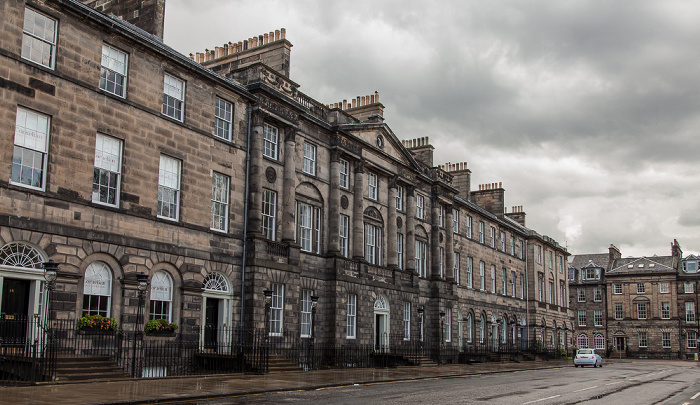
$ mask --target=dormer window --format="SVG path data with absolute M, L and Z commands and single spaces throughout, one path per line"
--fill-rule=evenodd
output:
M 690 273 L 694 273 L 698 271 L 698 261 L 693 260 L 691 261 L 684 261 L 683 264 L 683 271 L 686 272 Z

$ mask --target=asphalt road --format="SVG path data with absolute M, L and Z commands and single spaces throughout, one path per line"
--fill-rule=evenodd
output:
M 383 404 L 519 404 L 523 405 L 578 404 L 696 404 L 700 405 L 700 364 L 692 362 L 666 361 L 631 361 L 624 363 L 607 364 L 602 368 L 577 368 L 573 367 L 471 376 L 393 382 L 339 387 L 307 391 L 298 391 L 242 396 L 195 402 L 200 405 L 286 403 L 321 404 L 342 404 L 365 405 L 379 401 Z

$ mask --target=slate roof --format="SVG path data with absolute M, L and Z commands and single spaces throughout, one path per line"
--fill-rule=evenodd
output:
M 606 270 L 608 269 L 609 259 L 609 253 L 602 253 L 600 254 L 594 254 L 572 255 L 570 260 L 569 267 L 573 267 L 579 270 L 587 266 L 592 263 L 596 267 L 600 267 Z
M 676 273 L 676 269 L 673 268 L 673 256 L 652 256 L 654 257 L 624 258 L 615 260 L 611 270 L 607 272 L 607 275 L 641 274 L 660 273 Z

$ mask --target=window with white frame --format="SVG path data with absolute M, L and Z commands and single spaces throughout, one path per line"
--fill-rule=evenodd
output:
M 214 172 L 212 174 L 212 189 L 211 212 L 211 229 L 226 232 L 228 223 L 229 190 L 230 179 L 228 176 Z
M 697 348 L 697 335 L 696 331 L 687 331 L 687 348 L 692 349 Z
M 548 295 L 548 303 L 553 304 L 555 301 L 553 294 L 554 296 L 554 282 L 551 280 L 550 279 L 548 286 L 549 286 Z
M 510 255 L 515 256 L 515 240 L 513 236 L 511 236 L 510 239 Z
M 215 107 L 215 134 L 216 136 L 225 140 L 231 140 L 232 128 L 232 124 L 233 104 L 217 97 Z
M 496 269 L 495 265 L 492 265 L 491 268 L 491 293 L 496 293 L 496 285 L 497 281 L 496 278 Z
M 339 222 L 339 242 L 340 254 L 344 257 L 349 257 L 349 216 L 344 215 L 340 213 Z M 397 246 L 397 250 L 400 250 L 399 246 Z M 397 240 L 398 243 L 398 237 Z
M 594 310 L 594 326 L 602 326 L 603 324 L 603 317 L 602 310 Z
M 119 194 L 121 173 L 122 141 L 108 136 L 97 133 L 96 137 L 94 170 L 93 174 L 92 201 L 96 203 L 105 204 L 112 206 L 119 206 Z
M 422 195 L 418 194 L 416 196 L 416 216 L 419 220 L 424 218 L 424 198 Z
M 278 156 L 278 149 L 279 141 L 278 128 L 268 124 L 264 124 L 264 131 L 263 156 L 272 159 L 277 160 Z
M 622 303 L 615 303 L 614 306 L 614 315 L 615 319 L 623 319 L 623 307 Z
M 684 293 L 694 293 L 694 283 L 692 282 L 684 282 Z
M 459 234 L 460 213 L 459 210 L 454 209 L 453 212 L 453 230 L 455 234 Z
M 311 337 L 312 323 L 312 302 L 311 297 L 313 294 L 312 290 L 302 289 L 301 294 L 301 312 L 300 310 L 301 317 L 300 321 L 301 325 L 301 329 L 300 334 L 302 338 Z
M 454 279 L 456 284 L 460 286 L 460 254 L 454 251 L 453 255 L 454 267 L 453 272 L 454 270 Z
M 595 289 L 594 287 L 594 302 L 601 302 L 602 300 L 602 290 L 600 287 L 596 287 Z
M 263 236 L 269 240 L 274 241 L 276 240 L 276 216 L 277 210 L 276 206 L 277 202 L 277 192 L 263 188 L 262 197 L 262 230 Z
M 283 327 L 284 294 L 284 284 L 273 283 L 271 287 L 273 293 L 272 296 L 272 300 L 270 308 L 270 336 L 282 336 Z
M 164 74 L 164 80 L 163 103 L 162 113 L 167 116 L 179 121 L 183 120 L 185 87 L 185 82 L 168 74 Z
M 339 186 L 344 189 L 349 189 L 349 162 L 343 159 L 339 159 Z
M 44 191 L 48 158 L 48 147 L 51 118 L 33 111 L 18 107 L 17 110 L 11 178 L 11 183 Z
M 485 281 L 486 283 L 485 274 L 485 263 L 482 261 L 480 261 L 479 266 L 480 289 L 480 290 L 485 292 Z
M 670 282 L 660 282 L 659 285 L 659 293 L 665 294 L 670 292 L 669 283 Z
M 661 302 L 661 309 L 660 311 L 661 319 L 670 319 L 670 303 L 668 302 Z
M 105 262 L 96 261 L 91 263 L 86 269 L 84 277 L 82 316 L 89 315 L 100 315 L 106 317 L 110 317 L 111 305 L 112 283 L 112 272 Z
M 613 285 L 613 293 L 616 294 L 622 294 L 622 284 L 616 284 L 618 283 L 614 284 Z
M 466 337 L 467 343 L 472 343 L 473 337 L 473 322 L 472 315 L 468 314 L 466 318 Z
M 521 259 L 525 258 L 524 257 L 524 242 L 521 240 L 518 241 L 519 245 L 518 257 Z
M 479 242 L 483 244 L 484 242 L 484 228 L 485 226 L 483 222 L 479 222 Z
M 638 303 L 636 304 L 637 312 L 637 319 L 647 319 L 647 303 Z
M 665 348 L 670 348 L 671 346 L 671 333 L 669 332 L 662 332 L 662 347 Z
M 491 248 L 495 248 L 496 236 L 496 230 L 494 227 L 490 227 L 490 246 Z
M 160 158 L 159 175 L 158 198 L 157 215 L 161 218 L 174 220 L 178 220 L 179 214 L 180 175 L 181 171 L 181 161 L 161 154 Z
M 439 247 L 439 268 L 440 278 L 444 278 L 444 249 L 443 247 Z
M 444 210 L 443 206 L 438 204 L 438 226 L 442 228 L 443 226 L 444 228 Z
M 524 275 L 521 274 L 520 277 L 520 285 L 519 283 L 520 291 L 520 295 L 519 293 L 520 299 L 524 299 L 524 285 L 525 287 L 524 279 Z
M 466 224 L 467 228 L 466 233 L 466 237 L 470 239 L 472 238 L 472 217 L 468 215 L 466 218 Z
M 511 297 L 515 298 L 516 296 L 516 276 L 515 272 L 511 272 Z
M 376 174 L 374 173 L 368 173 L 368 198 L 375 201 L 378 199 L 378 179 Z
M 445 311 L 445 342 L 451 342 L 452 324 L 452 319 L 451 315 L 452 313 L 451 308 L 446 308 Z
M 301 251 L 313 253 L 320 253 L 321 221 L 321 208 L 299 201 L 297 201 L 297 211 L 296 222 L 297 236 L 296 241 L 299 243 Z
M 500 232 L 500 250 L 503 252 L 507 251 L 506 250 L 506 233 L 504 232 Z
M 502 290 L 502 295 L 507 295 L 507 271 L 504 267 L 502 270 Z
M 127 73 L 127 54 L 109 45 L 103 44 L 102 48 L 101 69 L 99 87 L 103 90 L 120 97 L 125 97 Z
M 380 266 L 382 263 L 382 228 L 376 225 L 365 223 L 365 259 L 370 264 Z
M 598 350 L 604 350 L 605 348 L 605 340 L 603 335 L 601 334 L 595 334 L 594 337 L 594 348 Z
M 427 277 L 427 244 L 423 241 L 419 240 L 415 240 L 415 261 L 416 271 L 419 277 Z
M 346 331 L 346 338 L 351 339 L 356 339 L 356 320 L 357 300 L 357 296 L 354 294 L 348 294 L 347 301 Z
M 480 316 L 479 325 L 479 341 L 480 343 L 484 343 L 485 333 L 485 316 L 482 312 L 482 315 Z
M 411 302 L 404 302 L 403 309 L 403 340 L 409 341 L 411 337 Z
M 55 52 L 57 37 L 57 21 L 30 8 L 25 7 L 23 33 L 21 57 L 51 69 L 55 68 Z
M 552 269 L 553 267 L 553 253 L 551 250 L 549 253 L 549 268 Z
M 149 320 L 164 319 L 172 323 L 172 317 L 173 281 L 169 274 L 162 270 L 155 272 L 151 280 L 150 297 L 150 305 Z
M 404 249 L 404 245 L 403 234 L 399 233 L 397 233 L 397 242 L 396 246 L 397 250 L 397 264 L 399 269 L 404 269 L 404 252 L 403 254 Z
M 644 283 L 637 283 L 637 294 L 644 294 L 645 292 L 645 287 Z
M 537 263 L 540 264 L 542 263 L 542 248 L 541 246 L 537 246 Z
M 693 273 L 698 271 L 698 266 L 699 262 L 696 260 L 685 260 L 687 261 L 683 261 L 683 270 L 684 272 Z
M 303 160 L 303 172 L 310 175 L 316 175 L 316 146 L 310 143 L 304 142 L 303 151 L 304 149 Z
M 578 348 L 587 348 L 588 346 L 588 339 L 587 335 L 583 334 L 579 334 L 577 338 L 577 344 Z
M 403 211 L 404 207 L 404 190 L 403 186 L 397 185 L 396 196 L 396 210 L 399 211 Z
M 538 278 L 538 299 L 540 302 L 544 302 L 544 281 L 542 276 L 540 275 Z
M 647 339 L 647 332 L 638 332 L 638 343 L 639 347 L 647 347 L 648 344 Z
M 581 326 L 586 326 L 586 311 L 584 310 L 579 310 L 578 313 L 578 325 Z
M 691 323 L 696 321 L 695 313 L 695 303 L 693 302 L 685 302 L 685 319 L 687 323 Z
M 559 292 L 560 290 L 559 299 L 559 304 L 561 307 L 565 307 L 566 302 L 565 297 L 567 297 L 565 286 L 564 282 L 560 282 L 560 287 Z
M 467 257 L 467 285 L 469 288 L 473 288 L 473 258 L 471 257 Z

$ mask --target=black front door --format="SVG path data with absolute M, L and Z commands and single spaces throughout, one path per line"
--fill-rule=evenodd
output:
M 205 346 L 211 348 L 216 348 L 217 344 L 217 339 L 219 312 L 219 300 L 212 298 L 206 298 L 205 319 Z
M 7 344 L 23 344 L 26 335 L 29 303 L 30 280 L 25 280 L 11 279 L 5 278 L 3 283 L 2 296 L 2 302 L 0 326 L 0 339 Z
M 625 349 L 625 338 L 623 337 L 616 337 L 616 347 L 618 351 L 624 351 Z

